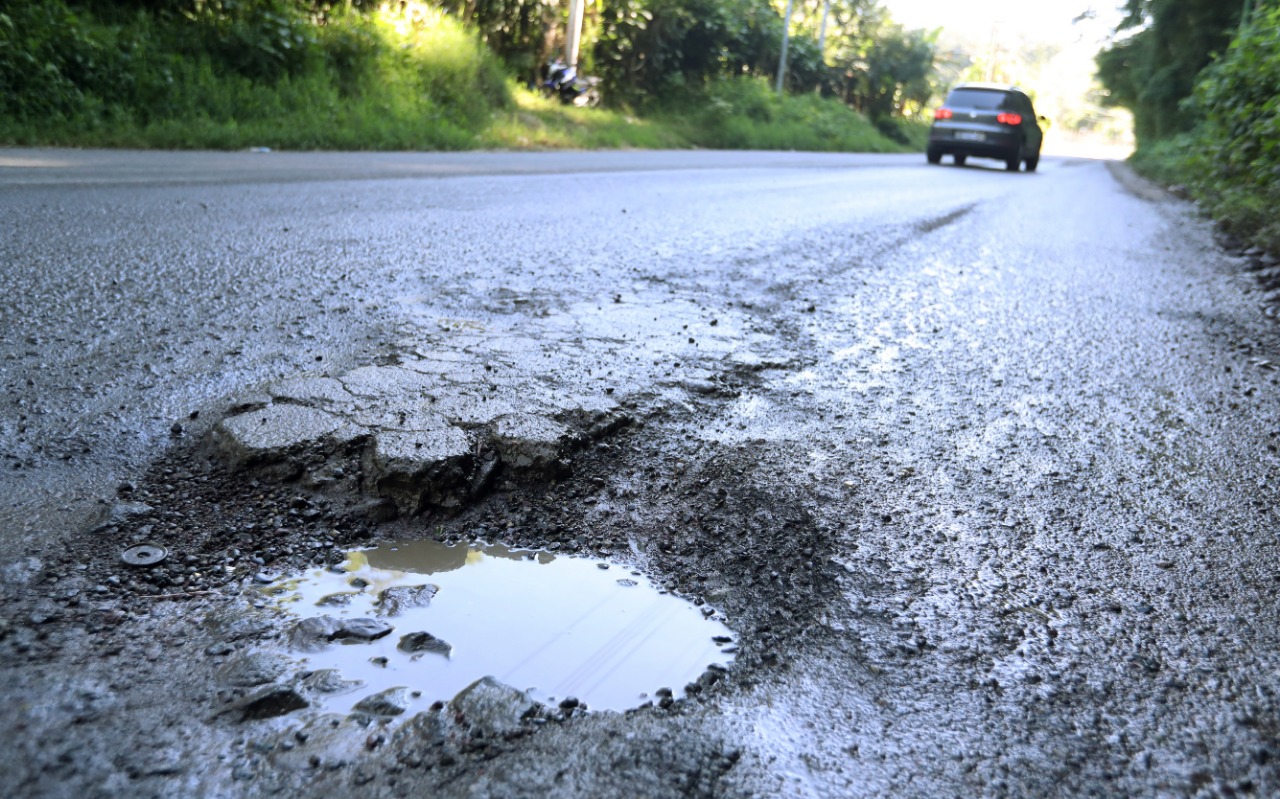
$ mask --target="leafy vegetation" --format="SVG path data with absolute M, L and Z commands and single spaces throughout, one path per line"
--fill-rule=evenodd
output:
M 1225 55 L 1203 73 L 1191 105 L 1203 118 L 1198 137 L 1204 144 L 1203 155 L 1190 163 L 1199 177 L 1200 194 L 1223 221 L 1226 229 L 1280 253 L 1280 94 L 1280 4 L 1262 8 Z
M 1240 18 L 1241 8 L 1238 3 L 1219 0 L 1127 0 L 1125 17 L 1118 32 L 1124 36 L 1098 56 L 1099 75 L 1109 91 L 1111 102 L 1132 109 L 1135 119 L 1135 131 L 1140 145 L 1190 130 L 1195 120 L 1181 108 L 1182 101 L 1191 95 L 1198 75 L 1229 42 Z
M 798 95 L 776 98 L 766 86 L 778 63 L 783 20 L 771 0 L 600 0 L 588 5 L 582 64 L 603 77 L 613 110 L 589 113 L 542 103 L 521 87 L 541 80 L 540 66 L 562 46 L 563 6 L 546 0 L 413 0 L 384 4 L 365 0 L 78 0 L 27 0 L 0 11 L 0 143 L 230 148 L 261 146 L 287 148 L 442 149 L 494 146 L 717 146 L 887 150 L 911 141 L 913 129 L 897 121 L 909 104 L 927 102 L 933 51 L 928 39 L 893 26 L 872 0 L 834 0 L 823 56 L 813 15 L 799 14 L 793 26 L 787 85 Z M 877 132 L 859 110 L 876 119 Z
M 1280 1 L 1268 0 L 1241 5 L 1195 0 L 1129 0 L 1126 26 L 1139 29 L 1099 56 L 1099 74 L 1111 92 L 1111 101 L 1133 109 L 1140 146 L 1132 161 L 1137 169 L 1161 182 L 1184 185 L 1216 218 L 1223 231 L 1280 253 L 1280 95 Z M 1253 12 L 1241 22 L 1241 14 L 1248 8 Z
M 138 11 L 99 16 L 71 9 L 60 0 L 45 0 L 23 5 L 0 17 L 0 103 L 0 139 L 20 143 L 233 147 L 267 144 L 278 147 L 409 148 L 454 149 L 473 145 L 474 131 L 489 118 L 490 109 L 511 102 L 502 70 L 474 36 L 436 10 L 420 6 L 341 17 L 310 18 L 289 5 L 207 3 L 179 14 Z
M 904 143 L 921 152 L 924 147 L 921 132 L 927 135 L 927 128 L 901 121 L 887 134 L 878 126 L 846 106 L 811 93 L 779 96 L 765 79 L 723 79 L 663 113 L 659 118 L 693 144 L 707 148 L 882 152 L 900 151 Z
M 906 150 L 923 151 L 927 126 L 903 120 L 892 123 L 898 127 L 890 138 L 862 115 L 840 103 L 811 94 L 779 96 L 764 79 L 726 79 L 699 92 L 688 92 L 661 110 L 642 118 L 623 111 L 567 107 L 525 89 L 516 89 L 514 109 L 496 114 L 478 140 L 479 146 L 528 149 L 576 147 L 581 148 L 641 148 L 786 149 L 817 151 L 890 152 Z

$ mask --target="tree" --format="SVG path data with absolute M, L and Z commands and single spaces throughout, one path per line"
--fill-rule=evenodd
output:
M 634 99 L 657 96 L 688 86 L 696 86 L 721 75 L 767 75 L 776 67 L 781 39 L 781 16 L 768 0 L 606 0 L 595 52 L 596 62 L 615 94 Z
M 1199 73 L 1230 41 L 1239 23 L 1242 8 L 1238 3 L 1219 0 L 1126 0 L 1126 14 L 1117 31 L 1118 39 L 1097 57 L 1098 75 L 1108 92 L 1107 103 L 1129 108 L 1135 116 L 1135 131 L 1140 143 L 1161 139 L 1193 128 L 1196 119 L 1180 109 L 1181 102 L 1191 95 Z

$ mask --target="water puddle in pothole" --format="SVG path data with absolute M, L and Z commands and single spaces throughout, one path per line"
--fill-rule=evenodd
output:
M 551 706 L 571 696 L 595 709 L 625 710 L 645 704 L 661 688 L 671 688 L 676 697 L 708 669 L 728 666 L 736 651 L 733 633 L 711 612 L 666 592 L 628 568 L 591 559 L 489 545 L 448 545 L 431 541 L 386 542 L 370 549 L 353 551 L 342 565 L 279 580 L 261 589 L 281 610 L 299 617 L 290 638 L 307 671 L 322 673 L 331 690 L 312 706 L 326 711 L 349 712 L 361 699 L 401 686 L 412 692 L 415 713 L 438 700 L 447 701 L 480 677 L 491 676 Z

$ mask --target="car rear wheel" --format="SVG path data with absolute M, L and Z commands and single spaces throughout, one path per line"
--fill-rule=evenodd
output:
M 1021 164 L 1021 159 L 1016 155 L 1006 160 L 1006 167 L 1007 171 L 1018 171 Z
M 1038 166 L 1039 156 L 1038 152 L 1033 156 L 1025 160 L 1025 170 L 1028 172 L 1035 172 Z
M 939 164 L 942 159 L 942 153 L 935 149 L 929 148 L 926 154 L 927 160 L 929 164 Z
M 964 166 L 967 160 L 967 155 L 958 154 L 954 156 L 954 164 L 957 166 Z

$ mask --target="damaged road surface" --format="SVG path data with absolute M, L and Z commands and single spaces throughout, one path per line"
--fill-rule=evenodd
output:
M 1280 415 L 1271 256 L 1231 251 L 1189 207 L 1100 162 L 1046 159 L 1037 175 L 926 166 L 921 157 L 710 153 L 455 156 L 163 155 L 11 151 L 0 152 L 0 255 L 1 535 L 10 555 L 0 582 L 5 788 L 11 796 L 607 797 L 1268 796 L 1280 794 L 1280 572 L 1275 517 Z

